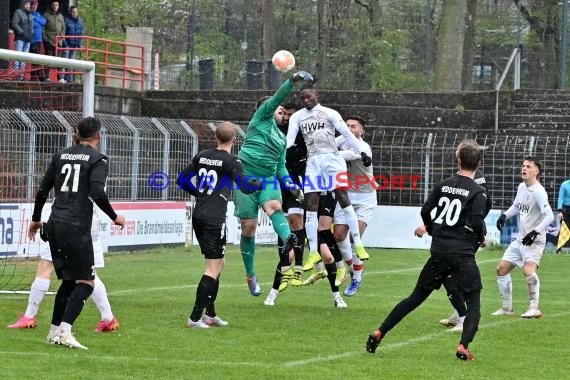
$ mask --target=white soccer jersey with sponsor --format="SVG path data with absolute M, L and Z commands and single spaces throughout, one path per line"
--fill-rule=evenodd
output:
M 361 155 L 357 153 L 354 149 L 350 147 L 343 136 L 336 137 L 336 145 L 341 152 L 341 156 L 347 161 L 347 170 L 351 184 L 351 187 L 348 192 L 351 203 L 358 204 L 376 204 L 376 189 L 378 187 L 373 178 L 373 165 L 365 167 L 361 159 Z M 357 139 L 361 152 L 365 152 L 370 158 L 372 156 L 370 145 L 361 139 Z
M 518 187 L 516 196 L 513 204 L 516 208 L 520 217 L 519 232 L 519 240 L 535 228 L 541 223 L 545 216 L 553 214 L 548 201 L 548 196 L 543 186 L 539 182 L 527 187 L 523 181 Z M 545 229 L 539 230 L 536 231 L 540 233 L 536 239 L 540 241 L 545 240 Z
M 339 153 L 335 141 L 335 130 L 347 139 L 347 143 L 356 151 L 361 152 L 356 138 L 352 133 L 338 112 L 330 108 L 318 104 L 310 110 L 304 108 L 294 113 L 289 120 L 289 126 L 287 136 L 287 148 L 291 147 L 294 143 L 296 137 L 299 129 L 302 133 L 308 150 L 307 157 L 329 153 Z

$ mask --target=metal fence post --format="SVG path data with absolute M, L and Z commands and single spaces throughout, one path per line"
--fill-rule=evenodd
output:
M 169 172 L 169 167 L 170 145 L 170 135 L 168 131 L 163 127 L 157 118 L 151 118 L 151 123 L 159 129 L 164 136 L 163 149 L 163 155 L 162 172 L 168 174 Z M 167 200 L 167 191 L 162 191 L 162 200 Z
M 180 124 L 182 127 L 192 138 L 191 156 L 194 157 L 198 152 L 198 136 L 185 121 L 181 120 L 180 119 Z
M 36 162 L 35 154 L 36 144 L 36 136 L 37 130 L 36 126 L 23 110 L 19 109 L 15 109 L 16 114 L 30 129 L 30 138 L 28 148 L 28 171 L 27 176 L 26 199 L 30 200 L 34 199 L 34 192 L 35 188 L 34 183 L 34 177 Z
M 425 147 L 426 147 L 424 167 L 424 197 L 423 202 L 425 202 L 429 195 L 430 187 L 429 183 L 430 173 L 431 164 L 430 164 L 432 145 L 433 138 L 433 134 L 429 133 L 427 142 Z
M 121 116 L 120 120 L 132 131 L 133 135 L 132 161 L 131 168 L 131 200 L 137 200 L 138 192 L 138 187 L 137 180 L 139 169 L 140 163 L 139 159 L 140 149 L 140 134 L 138 130 L 130 120 L 125 116 Z
M 74 128 L 68 122 L 59 111 L 53 111 L 52 113 L 55 117 L 65 128 L 67 132 L 66 139 L 66 147 L 69 147 L 73 145 Z

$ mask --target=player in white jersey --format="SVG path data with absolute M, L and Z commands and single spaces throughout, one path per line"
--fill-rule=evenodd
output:
M 340 151 L 341 156 L 347 161 L 348 177 L 351 186 L 347 193 L 357 217 L 359 232 L 362 236 L 371 219 L 377 203 L 376 190 L 377 186 L 373 177 L 373 167 L 364 165 L 359 154 L 347 144 L 346 139 L 340 135 L 336 140 L 336 144 Z M 345 296 L 352 296 L 357 292 L 362 283 L 363 262 L 357 255 L 353 255 L 353 248 L 348 237 L 349 226 L 341 207 L 337 204 L 334 216 L 334 235 L 345 261 L 350 268 L 352 280 L 344 293 Z M 362 152 L 372 157 L 370 145 L 363 140 L 365 124 L 364 120 L 356 116 L 346 118 L 346 124 L 357 139 Z
M 519 215 L 520 220 L 518 237 L 507 248 L 497 268 L 498 285 L 503 304 L 501 308 L 492 314 L 496 315 L 515 315 L 512 303 L 512 283 L 510 273 L 515 266 L 522 268 L 523 273 L 527 280 L 530 305 L 527 311 L 520 316 L 524 318 L 539 318 L 543 315 L 539 308 L 539 301 L 540 283 L 537 272 L 546 242 L 546 229 L 553 220 L 553 213 L 548 201 L 547 193 L 538 180 L 541 166 L 537 159 L 532 157 L 525 157 L 522 166 L 522 176 L 523 182 L 519 185 L 515 199 L 511 207 L 501 215 L 497 222 L 497 227 L 500 231 L 508 218 Z
M 15 323 L 9 325 L 6 327 L 13 329 L 35 328 L 37 325 L 37 314 L 41 303 L 50 286 L 50 277 L 54 270 L 49 244 L 45 244 L 40 253 L 40 260 L 37 267 L 35 279 L 31 286 L 30 293 L 26 310 Z M 119 328 L 119 323 L 112 312 L 105 286 L 99 277 L 95 274 L 95 286 L 91 296 L 101 315 L 101 320 L 94 331 L 98 332 L 108 332 Z M 94 206 L 91 233 L 94 255 L 94 268 L 104 268 L 104 259 L 102 246 L 100 236 L 100 224 L 96 206 Z
M 306 194 L 306 219 L 305 226 L 309 247 L 309 257 L 303 270 L 310 270 L 320 259 L 317 249 L 318 241 L 318 224 L 319 194 L 324 191 L 333 191 L 345 215 L 355 247 L 357 255 L 363 260 L 370 258 L 361 241 L 356 214 L 345 189 L 339 188 L 343 184 L 338 182 L 346 173 L 346 163 L 339 153 L 335 140 L 335 132 L 340 133 L 346 140 L 347 145 L 355 150 L 360 156 L 365 166 L 370 166 L 372 162 L 371 157 L 362 151 L 355 136 L 351 132 L 338 112 L 319 104 L 318 93 L 311 85 L 301 87 L 300 97 L 305 108 L 298 111 L 291 117 L 287 137 L 287 147 L 293 146 L 298 130 L 301 130 L 307 146 L 307 165 L 303 187 Z M 334 263 L 327 267 L 327 273 L 331 270 L 337 272 Z

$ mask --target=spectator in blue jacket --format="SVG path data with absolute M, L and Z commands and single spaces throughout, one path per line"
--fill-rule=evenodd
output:
M 41 54 L 41 49 L 43 38 L 43 28 L 46 26 L 47 22 L 46 18 L 39 12 L 37 11 L 38 5 L 39 0 L 32 0 L 30 9 L 33 20 L 33 36 L 30 45 L 29 53 Z M 50 81 L 46 74 L 44 69 L 39 68 L 32 64 L 32 78 L 42 81 Z
M 69 16 L 65 18 L 66 36 L 83 36 L 84 31 L 84 27 L 83 20 L 79 16 L 79 11 L 76 6 L 72 6 L 69 10 Z M 67 54 L 67 58 L 71 59 L 75 59 L 77 51 L 79 51 L 74 49 L 81 49 L 83 46 L 83 42 L 82 38 L 66 38 Z M 65 75 L 65 79 L 67 83 L 74 83 L 74 78 L 73 69 L 65 69 L 69 73 Z
M 12 19 L 12 28 L 15 33 L 15 45 L 16 51 L 28 53 L 30 48 L 30 43 L 33 36 L 33 20 L 30 11 L 31 0 L 22 0 L 19 8 L 14 13 Z M 18 80 L 24 80 L 24 71 L 26 66 L 25 62 L 14 61 L 14 71 Z

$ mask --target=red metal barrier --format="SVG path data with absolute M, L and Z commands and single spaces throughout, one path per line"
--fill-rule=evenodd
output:
M 145 76 L 144 63 L 144 46 L 135 44 L 104 39 L 87 36 L 56 36 L 56 42 L 62 39 L 81 39 L 83 42 L 83 48 L 78 48 L 56 47 L 56 56 L 66 56 L 68 51 L 75 51 L 75 59 L 89 60 L 95 62 L 96 66 L 96 76 L 101 84 L 106 86 L 135 89 L 132 84 L 144 91 Z M 78 72 L 69 72 L 66 74 L 81 74 Z M 63 72 L 58 71 L 59 76 L 63 75 Z

